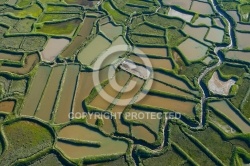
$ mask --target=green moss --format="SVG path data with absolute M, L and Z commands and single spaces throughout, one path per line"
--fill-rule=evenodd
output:
M 149 22 L 153 23 L 153 24 L 161 26 L 165 28 L 172 27 L 181 28 L 183 26 L 183 22 L 181 20 L 173 18 L 171 18 L 157 14 L 153 14 L 155 15 L 148 16 L 144 18 Z
M 29 7 L 24 10 L 13 10 L 12 12 L 15 16 L 23 18 L 29 16 L 36 18 L 38 18 L 42 12 L 42 8 L 38 5 L 37 4 L 33 4 L 33 5 Z
M 9 165 L 17 159 L 19 159 L 27 157 L 31 155 L 47 148 L 51 147 L 53 143 L 53 139 L 54 139 L 49 130 L 37 123 L 25 120 L 22 120 L 9 124 L 4 125 L 3 130 L 3 132 L 8 142 L 8 146 L 0 158 L 0 165 Z
M 179 45 L 180 43 L 184 41 L 185 37 L 183 33 L 180 33 L 182 32 L 176 29 L 168 29 L 167 32 L 167 43 L 170 47 L 174 47 Z
M 232 1 L 228 2 L 221 2 L 219 5 L 225 10 L 237 10 L 237 5 L 240 3 L 236 2 L 230 2 Z
M 102 6 L 108 13 L 113 19 L 116 23 L 120 24 L 124 24 L 126 22 L 127 18 L 127 17 L 115 9 L 114 9 L 110 3 L 111 2 L 105 1 Z
M 43 17 L 42 16 L 39 20 L 39 22 L 54 21 L 57 20 L 57 21 L 59 20 L 63 20 L 75 18 L 80 18 L 80 14 L 51 14 L 47 13 L 49 14 L 44 14 Z
M 80 19 L 76 19 L 72 20 L 63 22 L 55 23 L 46 23 L 40 28 L 35 31 L 40 32 L 42 32 L 47 34 L 64 35 L 69 35 L 74 32 L 74 31 L 79 25 L 81 21 Z
M 165 32 L 165 30 L 150 26 L 151 25 L 144 24 L 142 24 L 138 26 L 131 32 L 141 34 L 146 34 L 160 36 L 164 36 Z
M 31 2 L 34 0 L 18 0 L 17 5 L 22 8 L 22 7 L 26 7 L 31 4 Z
M 244 68 L 244 66 L 239 66 L 231 65 L 227 63 L 224 65 L 219 69 L 222 74 L 228 76 L 236 76 L 241 77 L 246 71 Z
M 164 37 L 149 36 L 139 35 L 133 34 L 132 36 L 131 34 L 131 39 L 134 44 L 137 45 L 146 45 L 144 44 L 149 45 L 164 45 L 166 44 L 165 39 Z

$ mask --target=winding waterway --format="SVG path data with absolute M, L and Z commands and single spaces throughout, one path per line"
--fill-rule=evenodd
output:
M 203 115 L 205 111 L 204 109 L 204 105 L 208 97 L 206 95 L 205 91 L 206 91 L 205 87 L 202 86 L 202 80 L 207 73 L 211 71 L 215 68 L 219 66 L 223 63 L 223 60 L 219 54 L 219 51 L 223 49 L 229 49 L 233 47 L 234 46 L 233 37 L 233 30 L 232 26 L 233 24 L 228 18 L 227 14 L 221 10 L 218 6 L 218 5 L 215 0 L 211 0 L 212 4 L 214 10 L 227 21 L 228 26 L 228 30 L 230 38 L 230 43 L 228 46 L 220 47 L 216 47 L 214 48 L 214 52 L 217 56 L 218 58 L 218 62 L 214 65 L 208 68 L 199 76 L 198 81 L 200 88 L 202 91 L 202 95 L 201 102 L 200 100 L 202 110 L 201 111 L 201 118 L 200 125 L 197 127 L 195 128 L 202 128 L 203 126 L 203 120 L 204 116 Z

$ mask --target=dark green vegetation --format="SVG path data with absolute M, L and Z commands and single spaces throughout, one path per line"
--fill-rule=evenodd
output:
M 243 55 L 237 60 L 238 53 L 229 58 L 222 56 L 222 63 L 217 65 L 218 57 L 215 52 L 217 45 L 224 49 L 219 53 L 225 54 L 229 49 L 224 47 L 230 43 L 227 19 L 233 22 L 232 27 L 234 32 L 244 33 L 230 49 L 235 51 L 241 46 L 247 50 L 249 41 L 241 41 L 249 32 L 248 26 L 250 9 L 249 0 L 232 1 L 228 0 L 214 0 L 220 11 L 229 13 L 230 18 L 222 16 L 214 10 L 209 9 L 212 5 L 210 1 L 168 0 L 106 0 L 102 1 L 82 0 L 1 0 L 0 5 L 0 95 L 0 165 L 21 165 L 42 166 L 49 165 L 56 166 L 87 165 L 124 166 L 143 165 L 147 166 L 162 165 L 229 165 L 236 166 L 250 163 L 250 141 L 249 132 L 250 104 L 250 73 L 249 58 Z M 132 57 L 136 64 L 143 68 L 144 64 L 139 58 L 148 58 L 153 66 L 147 64 L 154 72 L 154 77 L 149 81 L 141 79 L 140 72 L 126 72 L 121 68 L 115 69 L 115 77 L 108 76 L 108 67 L 111 63 L 119 58 L 128 59 Z M 114 57 L 106 60 L 101 69 L 94 66 L 100 55 L 110 48 L 117 45 L 136 46 L 143 52 L 144 56 L 133 55 L 129 52 L 114 53 Z M 228 96 L 209 92 L 208 82 L 216 71 L 222 84 L 231 79 L 236 82 L 229 90 Z M 181 113 L 181 119 L 174 119 L 161 117 L 157 119 L 130 119 L 125 115 L 130 112 L 143 114 L 152 113 Z M 85 116 L 74 119 L 76 112 L 79 116 L 84 112 L 108 116 L 109 118 Z M 140 101 L 133 103 L 138 97 L 144 94 L 150 81 L 154 83 L 144 98 Z M 93 75 L 99 71 L 100 85 L 93 85 Z M 101 94 L 104 90 L 113 97 L 113 101 L 106 101 Z M 202 88 L 197 80 L 205 70 L 214 67 L 202 78 Z M 112 89 L 114 78 L 121 85 L 117 90 Z M 215 109 L 210 104 L 217 101 L 223 101 L 218 105 L 219 109 Z M 124 99 L 129 99 L 124 106 L 119 104 Z M 134 82 L 136 86 L 130 91 L 126 92 Z M 110 113 L 120 113 L 121 117 L 115 117 Z M 204 97 L 203 90 L 207 96 L 202 106 Z M 239 122 L 230 116 L 239 118 Z

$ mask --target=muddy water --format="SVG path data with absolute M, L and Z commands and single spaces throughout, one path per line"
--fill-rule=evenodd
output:
M 39 55 L 37 54 L 31 54 L 33 55 L 28 55 L 25 60 L 25 63 L 23 67 L 16 67 L 6 66 L 2 66 L 0 67 L 0 71 L 8 71 L 12 73 L 23 75 L 29 73 L 35 66 L 39 61 Z
M 65 154 L 71 158 L 79 158 L 83 156 L 86 157 L 94 155 L 108 155 L 114 153 L 125 153 L 127 149 L 128 145 L 125 141 L 114 140 L 108 137 L 106 137 L 97 132 L 85 127 L 77 125 L 70 125 L 72 126 L 68 126 L 63 129 L 58 133 L 59 137 L 70 138 L 85 141 L 93 141 L 98 142 L 102 145 L 98 148 L 94 147 L 82 146 L 77 146 L 60 142 L 57 142 L 57 147 L 62 150 Z
M 76 112 L 82 113 L 84 110 L 82 106 L 82 102 L 88 97 L 91 91 L 94 87 L 94 84 L 92 80 L 92 73 L 90 72 L 81 72 L 78 77 L 78 80 L 76 92 L 74 100 L 73 108 L 73 112 L 76 113 L 78 113 Z
M 163 59 L 151 58 L 147 58 L 150 61 L 153 68 L 161 68 L 169 70 L 172 70 L 173 67 L 170 59 Z M 142 56 L 138 55 L 140 56 L 131 55 L 129 59 L 133 61 L 134 62 L 144 65 L 147 65 L 148 67 L 152 67 L 146 64 L 144 64 L 143 59 L 144 59 L 147 57 Z
M 58 105 L 58 107 L 56 111 L 56 115 L 55 122 L 58 123 L 64 123 L 68 121 L 69 119 L 69 118 L 68 114 L 71 112 L 72 108 L 73 99 L 76 87 L 77 78 L 79 71 L 79 66 L 77 65 L 68 65 L 66 68 L 66 73 L 65 73 L 63 85 L 61 86 L 61 90 Z
M 210 28 L 209 32 L 206 37 L 206 39 L 213 42 L 220 43 L 223 41 L 224 31 L 220 29 L 216 28 Z
M 243 24 L 237 23 L 237 25 L 236 29 L 238 30 L 245 31 L 249 31 L 250 29 L 250 25 L 248 24 Z
M 182 89 L 189 90 L 187 91 L 192 91 L 183 81 L 179 80 L 178 79 L 168 75 L 160 73 L 161 72 L 154 72 L 154 79 L 161 81 L 168 84 L 176 86 Z
M 86 17 L 84 20 L 84 22 L 79 32 L 75 38 L 66 49 L 62 52 L 61 56 L 64 57 L 69 57 L 73 55 L 76 51 L 76 50 L 80 48 L 81 45 L 85 42 L 86 42 L 87 38 L 91 33 L 94 23 L 96 20 L 96 18 L 90 17 Z
M 47 121 L 49 121 L 55 104 L 58 92 L 58 90 L 60 87 L 60 82 L 62 78 L 65 67 L 66 66 L 57 66 L 53 68 L 51 73 L 46 87 L 44 91 L 39 105 L 35 115 L 36 116 L 41 119 Z
M 168 56 L 167 49 L 165 48 L 155 48 L 141 47 L 136 47 L 145 54 L 150 55 L 154 55 L 162 57 L 166 57 Z M 137 53 L 136 51 L 135 53 Z
M 207 3 L 195 1 L 193 1 L 191 8 L 191 10 L 200 14 L 212 14 L 214 13 L 212 7 Z
M 135 121 L 146 125 L 147 126 L 157 134 L 159 130 L 160 125 L 160 121 L 161 119 L 156 118 L 149 116 L 151 115 L 149 114 L 153 112 L 150 112 L 143 110 L 131 109 L 130 111 L 129 109 L 129 113 L 131 113 L 126 116 L 125 114 L 125 116 L 128 121 Z M 133 114 L 138 115 L 133 118 L 132 115 Z M 130 115 L 132 116 L 129 116 Z
M 138 139 L 141 139 L 146 141 L 150 143 L 153 143 L 155 140 L 155 138 L 153 134 L 148 131 L 145 127 L 141 126 L 132 126 L 132 135 Z
M 249 52 L 233 51 L 228 51 L 230 52 L 226 53 L 226 58 L 228 59 L 239 60 L 243 61 L 248 62 L 250 63 L 250 58 L 249 54 L 250 54 Z
M 187 10 L 189 10 L 190 6 L 191 6 L 191 2 L 193 1 L 189 0 L 184 0 L 186 1 L 182 0 L 163 0 L 163 4 L 172 5 L 176 5 L 181 7 Z
M 111 112 L 115 115 L 115 119 L 117 127 L 117 132 L 125 134 L 130 134 L 130 131 L 129 126 L 122 122 L 121 119 L 122 113 L 126 107 L 125 106 L 121 106 L 117 105 L 113 107 L 111 111 L 113 111 Z
M 44 61 L 53 62 L 57 55 L 59 55 L 64 48 L 69 44 L 69 40 L 61 38 L 61 39 L 50 38 L 46 46 L 45 45 L 45 49 L 41 52 L 42 58 Z
M 206 34 L 208 30 L 208 28 L 206 27 L 193 27 L 187 24 L 186 24 L 183 30 L 185 33 L 189 35 L 203 43 L 209 46 L 213 45 L 211 44 L 213 43 L 207 42 L 204 40 Z
M 116 37 L 122 34 L 122 26 L 116 26 L 111 23 L 107 23 L 107 24 L 101 26 L 100 29 L 110 40 L 112 40 Z
M 180 49 L 180 50 L 185 56 L 188 60 L 193 61 L 203 58 L 205 56 L 208 49 L 206 46 L 199 43 L 190 38 L 189 38 L 186 40 L 177 47 Z
M 216 102 L 213 102 L 209 103 L 210 106 L 214 108 L 219 112 L 225 115 L 226 116 L 238 126 L 242 131 L 242 132 L 247 133 L 249 133 L 250 131 L 250 127 L 244 120 L 240 118 L 241 117 L 237 115 L 234 110 L 230 107 L 226 101 L 220 101 Z
M 31 84 L 28 92 L 24 100 L 24 105 L 21 111 L 22 116 L 23 115 L 27 115 L 32 116 L 34 115 L 34 111 L 36 110 L 41 97 L 44 89 L 47 83 L 51 70 L 51 68 L 46 66 L 40 66 Z
M 193 112 L 193 108 L 195 107 L 196 103 L 192 102 L 186 102 L 169 98 L 160 97 L 152 95 L 148 95 L 141 100 L 142 101 L 137 102 L 137 104 L 144 105 L 146 105 L 154 107 L 166 109 L 171 111 L 178 112 L 189 115 L 194 115 Z M 142 96 L 142 93 L 141 94 Z
M 110 95 L 114 100 L 116 97 L 125 85 L 129 79 L 130 77 L 131 76 L 127 73 L 123 71 L 120 72 L 118 72 L 115 77 L 111 80 L 110 81 L 103 89 L 99 94 L 90 104 L 92 106 L 106 110 L 111 103 L 104 99 L 109 97 L 105 97 L 105 95 L 101 93 L 103 91 Z M 116 84 L 117 82 L 117 86 Z
M 0 52 L 0 59 L 3 60 L 17 61 L 21 61 L 21 60 L 23 56 L 22 54 L 13 54 L 5 52 Z
M 14 101 L 4 101 L 0 102 L 0 111 L 3 112 L 9 113 L 13 111 L 14 109 L 14 107 L 16 102 Z
M 250 34 L 248 33 L 241 33 L 237 31 L 236 30 L 237 44 L 238 48 L 240 49 L 249 48 L 250 46 L 249 40 L 250 38 Z
M 94 40 L 81 51 L 78 55 L 78 60 L 83 64 L 90 65 L 92 61 L 93 61 L 106 49 L 110 46 L 110 42 L 102 36 L 98 35 Z
M 164 84 L 155 80 L 154 79 L 151 89 L 154 90 L 160 91 L 162 92 L 174 94 L 182 96 L 191 97 L 189 98 L 194 98 L 194 96 L 190 94 L 177 89 L 170 86 Z

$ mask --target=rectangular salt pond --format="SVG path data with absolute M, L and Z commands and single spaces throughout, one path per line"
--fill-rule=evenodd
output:
M 183 13 L 171 8 L 170 9 L 168 13 L 168 16 L 177 17 L 182 18 L 184 21 L 189 22 L 192 20 L 193 16 L 193 15 Z
M 230 51 L 226 53 L 226 59 L 238 60 L 250 63 L 250 52 L 235 51 Z
M 223 41 L 224 31 L 222 29 L 214 28 L 210 28 L 208 33 L 206 37 L 206 39 L 213 42 L 220 43 Z

